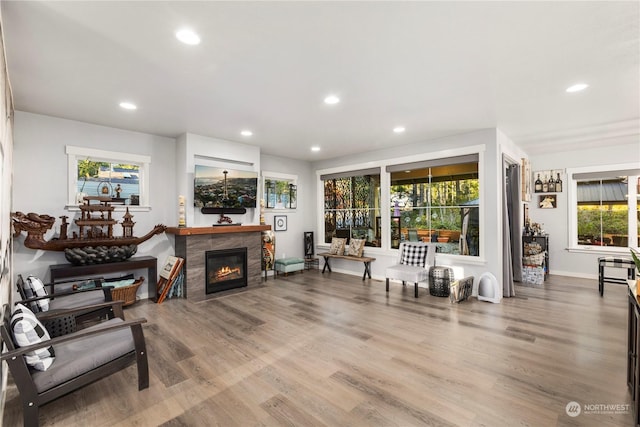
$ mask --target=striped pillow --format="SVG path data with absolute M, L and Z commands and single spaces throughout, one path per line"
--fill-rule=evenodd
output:
M 34 276 L 30 275 L 27 278 L 27 285 L 31 290 L 36 297 L 42 297 L 48 295 L 43 283 L 40 279 Z M 44 312 L 49 310 L 49 298 L 39 300 L 35 301 L 36 306 L 40 312 Z
M 19 347 L 24 347 L 50 340 L 49 333 L 35 316 L 28 308 L 21 304 L 17 304 L 13 312 L 11 319 L 11 327 L 15 344 Z M 49 347 L 41 348 L 25 354 L 25 362 L 36 370 L 45 371 L 51 366 L 55 358 L 55 353 L 53 347 Z

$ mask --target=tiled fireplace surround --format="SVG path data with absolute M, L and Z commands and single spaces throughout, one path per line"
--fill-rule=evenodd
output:
M 242 247 L 247 247 L 247 287 L 259 286 L 262 279 L 261 270 L 262 242 L 261 231 L 270 229 L 270 226 L 249 225 L 243 226 L 193 227 L 184 228 L 172 227 L 167 229 L 167 233 L 174 234 L 175 238 L 175 255 L 185 259 L 185 272 L 186 296 L 189 301 L 196 302 L 218 297 L 225 292 L 205 294 L 205 255 L 206 251 L 222 249 L 228 249 Z

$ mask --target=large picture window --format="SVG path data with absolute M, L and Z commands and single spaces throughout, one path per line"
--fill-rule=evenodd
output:
M 330 243 L 333 237 L 340 237 L 365 239 L 365 246 L 381 247 L 380 224 L 380 172 L 378 168 L 374 169 L 326 175 L 321 176 L 324 187 L 324 226 L 325 230 L 324 243 Z
M 460 255 L 479 256 L 480 241 L 479 218 L 479 202 L 478 155 L 469 155 L 386 167 L 391 174 L 390 201 L 390 214 L 391 224 L 390 232 L 391 248 L 397 248 L 402 240 L 414 241 L 437 242 L 439 252 Z
M 582 172 L 576 171 L 572 175 L 574 194 L 572 198 L 572 207 L 574 211 L 569 215 L 572 219 L 572 246 L 588 248 L 597 247 L 625 248 L 638 245 L 640 204 L 638 197 L 640 182 L 640 170 L 634 169 L 621 169 L 615 168 L 615 170 L 596 170 Z

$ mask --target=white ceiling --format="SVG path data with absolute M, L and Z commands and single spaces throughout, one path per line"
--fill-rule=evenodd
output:
M 639 2 L 93 2 L 23 2 L 4 0 L 1 5 L 8 64 L 16 109 L 113 127 L 173 137 L 186 132 L 261 146 L 262 153 L 314 161 L 495 126 L 528 151 L 560 149 L 560 142 L 571 144 L 591 142 L 614 136 L 638 140 L 640 116 Z M 202 44 L 188 47 L 177 41 L 173 32 L 187 26 L 200 33 Z M 586 91 L 569 95 L 564 89 L 577 81 L 591 85 Z M 325 105 L 322 98 L 331 93 L 341 96 L 342 102 L 334 106 Z M 124 111 L 117 106 L 124 99 L 138 104 L 137 111 Z M 407 128 L 404 134 L 393 134 L 392 129 L 399 124 Z M 253 137 L 240 136 L 242 129 L 252 129 Z M 320 153 L 311 153 L 311 145 L 321 145 Z

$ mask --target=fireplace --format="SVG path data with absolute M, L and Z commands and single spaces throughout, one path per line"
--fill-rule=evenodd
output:
M 205 256 L 206 274 L 205 279 L 206 283 L 205 290 L 206 294 L 209 294 L 226 290 L 243 287 L 247 287 L 247 247 L 240 248 L 226 249 L 206 251 Z

